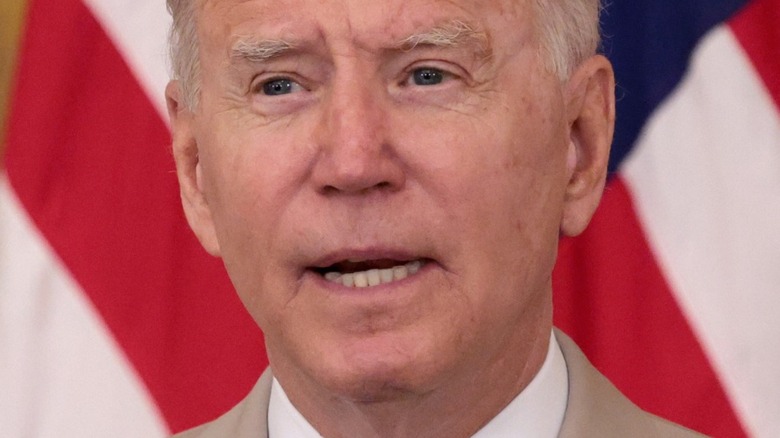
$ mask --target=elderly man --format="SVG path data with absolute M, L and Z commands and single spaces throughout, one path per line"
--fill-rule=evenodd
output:
M 598 54 L 598 0 L 168 0 L 174 18 L 173 55 L 177 78 L 166 88 L 178 174 L 187 220 L 207 251 L 222 258 L 236 290 L 265 335 L 270 368 L 243 402 L 220 418 L 186 434 L 201 437 L 353 437 L 582 436 L 593 437 L 694 436 L 689 432 L 639 410 L 593 369 L 572 341 L 552 328 L 551 276 L 559 236 L 581 233 L 597 206 L 603 189 L 614 120 L 613 70 L 606 59 Z

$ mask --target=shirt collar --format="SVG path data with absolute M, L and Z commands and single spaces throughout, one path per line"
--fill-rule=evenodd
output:
M 471 438 L 508 438 L 527 437 L 552 438 L 557 437 L 562 425 L 568 398 L 568 373 L 565 361 L 555 336 L 551 335 L 547 354 L 544 362 L 539 371 L 524 390 L 518 395 L 495 417 Z
M 276 378 L 274 377 L 272 384 L 268 410 L 268 434 L 269 438 L 284 438 L 288 437 L 305 438 L 320 438 L 321 436 L 292 404 Z
M 542 367 L 526 388 L 495 417 L 476 433 L 472 438 L 529 437 L 556 437 L 561 427 L 565 413 L 568 395 L 568 375 L 565 361 L 555 336 L 551 334 L 548 351 Z M 320 438 L 321 436 L 291 403 L 278 381 L 274 377 L 272 385 L 268 413 L 269 438 Z

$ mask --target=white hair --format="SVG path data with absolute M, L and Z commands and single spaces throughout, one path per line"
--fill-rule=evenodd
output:
M 549 71 L 558 76 L 561 81 L 565 81 L 580 63 L 595 53 L 600 42 L 599 24 L 600 0 L 531 0 L 535 11 L 536 29 L 540 44 L 540 51 Z M 169 46 L 173 78 L 180 81 L 183 105 L 191 109 L 197 108 L 200 85 L 200 62 L 198 50 L 199 46 L 197 31 L 197 0 L 166 0 L 168 9 L 174 19 L 169 36 Z
M 563 81 L 567 79 L 581 62 L 596 53 L 600 42 L 599 17 L 601 10 L 600 0 L 532 0 L 535 8 L 535 23 L 541 51 L 549 70 L 556 75 Z
M 169 32 L 169 52 L 173 79 L 179 80 L 180 85 L 182 104 L 193 111 L 197 107 L 200 88 L 200 62 L 196 11 L 198 0 L 166 0 L 168 10 L 173 19 L 171 28 Z

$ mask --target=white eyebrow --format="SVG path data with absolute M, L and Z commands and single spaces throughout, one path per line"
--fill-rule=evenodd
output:
M 292 43 L 282 40 L 267 39 L 261 40 L 257 40 L 249 38 L 243 38 L 234 43 L 231 49 L 231 59 L 245 59 L 254 62 L 262 62 L 281 55 L 289 51 L 295 47 Z
M 476 44 L 481 52 L 485 55 L 489 55 L 490 51 L 488 36 L 483 32 L 477 31 L 474 27 L 460 20 L 454 20 L 438 25 L 426 31 L 413 34 L 401 40 L 397 45 L 400 50 L 408 51 L 420 46 L 456 47 L 461 45 Z M 243 59 L 253 62 L 262 62 L 281 55 L 292 50 L 296 47 L 293 43 L 279 39 L 267 39 L 241 38 L 234 43 L 231 49 L 231 59 Z
M 453 20 L 443 24 L 437 25 L 429 30 L 411 35 L 401 40 L 398 46 L 403 50 L 411 50 L 421 45 L 444 47 L 454 47 L 470 43 L 477 44 L 481 51 L 486 54 L 490 53 L 489 40 L 486 34 L 477 30 L 469 24 L 459 20 Z

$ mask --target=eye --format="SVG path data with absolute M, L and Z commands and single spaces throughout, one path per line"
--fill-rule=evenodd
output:
M 442 70 L 428 67 L 418 68 L 412 71 L 411 79 L 414 84 L 420 86 L 426 86 L 437 85 L 441 83 L 445 80 L 445 74 Z
M 267 80 L 259 84 L 258 90 L 256 91 L 268 96 L 276 96 L 294 93 L 303 89 L 301 85 L 289 78 L 272 78 L 274 79 Z

